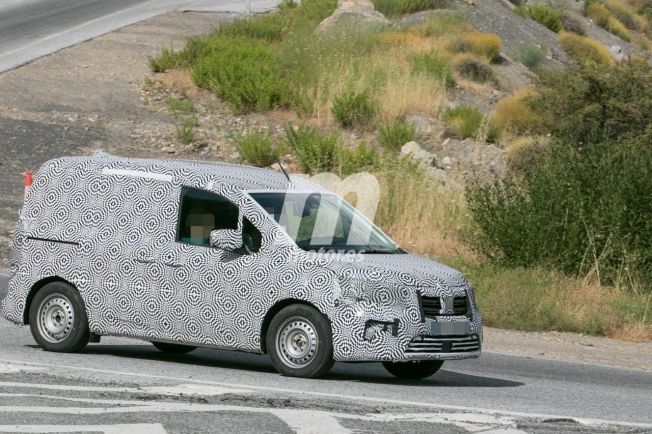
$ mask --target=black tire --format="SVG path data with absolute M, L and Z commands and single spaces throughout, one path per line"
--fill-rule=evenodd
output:
M 79 352 L 88 344 L 90 334 L 87 317 L 83 300 L 77 290 L 69 284 L 62 282 L 52 282 L 42 287 L 35 295 L 30 305 L 29 316 L 30 329 L 35 340 L 44 350 L 56 352 Z
M 194 346 L 159 342 L 152 341 L 151 343 L 159 350 L 165 353 L 174 354 L 183 354 L 188 353 L 196 349 L 198 347 Z
M 324 375 L 330 370 L 334 363 L 332 337 L 330 323 L 322 314 L 312 307 L 300 304 L 295 304 L 284 308 L 273 317 L 266 335 L 267 348 L 274 366 L 282 375 L 295 377 L 310 378 L 316 378 Z
M 445 361 L 439 360 L 427 360 L 425 361 L 390 362 L 383 362 L 383 365 L 388 372 L 398 378 L 405 379 L 423 379 L 431 376 L 437 372 L 441 367 Z

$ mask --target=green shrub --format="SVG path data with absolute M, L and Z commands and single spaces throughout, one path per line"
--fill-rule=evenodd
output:
M 177 136 L 178 140 L 183 144 L 187 144 L 191 143 L 194 139 L 194 128 L 199 125 L 197 118 L 191 117 L 183 118 L 180 123 L 176 128 Z
M 348 176 L 352 174 L 370 170 L 376 167 L 379 158 L 376 150 L 363 143 L 359 143 L 356 147 L 350 147 L 339 145 L 336 152 L 339 172 L 339 176 Z
M 542 75 L 539 89 L 540 97 L 533 100 L 531 106 L 537 108 L 542 116 L 549 119 L 548 126 L 555 136 L 565 138 L 581 146 L 592 141 L 609 141 L 650 134 L 652 122 L 652 71 L 645 62 L 633 62 L 610 66 L 588 65 L 576 65 L 565 70 L 549 71 Z
M 447 109 L 443 114 L 443 119 L 447 125 L 447 133 L 455 137 L 462 139 L 471 138 L 475 139 L 478 135 L 485 118 L 485 115 L 476 108 L 468 106 L 461 106 L 459 107 Z
M 530 69 L 534 69 L 538 67 L 542 64 L 546 57 L 545 52 L 539 47 L 535 45 L 531 44 L 520 44 L 515 48 L 516 59 L 522 64 Z
M 433 9 L 435 5 L 433 0 L 372 0 L 373 3 L 376 10 L 387 16 L 397 15 L 417 12 L 429 9 Z M 436 1 L 440 2 L 443 0 L 438 0 Z
M 601 65 L 610 65 L 614 63 L 613 57 L 606 46 L 591 38 L 582 36 L 572 33 L 562 31 L 559 36 L 559 40 L 562 47 L 569 56 L 583 63 L 591 63 Z
M 288 27 L 288 13 L 278 12 L 280 13 L 273 13 L 263 14 L 252 17 L 241 18 L 217 31 L 221 34 L 233 37 L 248 38 L 256 38 L 271 41 L 279 41 Z
M 240 154 L 245 160 L 254 165 L 260 167 L 267 167 L 277 161 L 281 153 L 281 149 L 274 142 L 271 136 L 268 132 L 264 132 L 260 130 L 241 135 L 236 138 L 236 148 Z
M 148 57 L 149 65 L 152 72 L 159 73 L 164 72 L 169 69 L 173 69 L 179 67 L 181 63 L 181 59 L 179 55 L 172 50 L 167 48 L 164 48 L 159 56 L 155 57 Z
M 233 109 L 238 112 L 249 111 L 263 111 L 279 107 L 290 107 L 295 99 L 282 69 L 279 64 L 280 60 L 278 55 L 271 50 L 263 41 L 225 37 L 214 37 L 211 41 L 211 49 L 210 53 L 198 59 L 192 70 L 192 78 L 197 86 L 210 89 L 218 96 L 230 103 Z
M 573 142 L 560 141 L 554 144 L 534 164 L 523 169 L 522 177 L 510 176 L 493 184 L 473 185 L 467 189 L 467 197 L 471 211 L 482 232 L 480 247 L 489 257 L 512 266 L 550 266 L 567 273 L 585 274 L 591 271 L 598 274 L 604 283 L 615 283 L 628 271 L 644 276 L 650 289 L 652 277 L 652 203 L 649 196 L 652 189 L 652 151 L 647 140 L 633 140 L 617 144 L 612 142 L 594 143 L 580 148 Z
M 334 136 L 321 134 L 317 129 L 304 125 L 302 125 L 295 129 L 290 127 L 286 127 L 286 138 L 288 147 L 296 157 L 302 172 L 311 174 L 331 171 L 336 167 L 337 161 L 337 155 L 339 144 L 338 139 Z
M 173 97 L 169 97 L 167 101 L 167 105 L 170 110 L 175 112 L 190 113 L 195 110 L 193 102 L 187 99 L 181 99 Z
M 416 74 L 423 74 L 445 85 L 447 87 L 451 87 L 455 85 L 451 69 L 449 64 L 441 59 L 436 53 L 424 53 L 420 54 L 417 54 L 411 57 L 412 71 Z
M 397 153 L 401 150 L 402 146 L 407 143 L 414 140 L 416 136 L 416 127 L 411 123 L 399 120 L 395 120 L 382 126 L 381 125 L 379 132 L 379 141 L 382 147 L 389 151 Z
M 534 20 L 556 33 L 562 29 L 562 23 L 563 13 L 560 12 L 547 5 L 535 4 L 536 5 L 522 6 L 516 9 L 516 12 L 520 15 Z
M 370 124 L 373 119 L 376 112 L 376 103 L 372 100 L 367 91 L 362 92 L 346 91 L 335 98 L 333 102 L 332 113 L 335 118 L 343 128 L 364 127 Z
M 496 84 L 498 83 L 498 79 L 493 69 L 487 62 L 472 55 L 464 55 L 455 60 L 455 70 L 463 77 L 478 82 L 483 83 L 490 82 Z

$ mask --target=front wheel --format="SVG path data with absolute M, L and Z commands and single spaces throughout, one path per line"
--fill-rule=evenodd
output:
M 427 360 L 425 361 L 390 362 L 383 362 L 383 365 L 388 372 L 398 378 L 405 379 L 423 379 L 431 376 L 437 372 L 440 369 L 444 362 L 441 360 Z
M 159 350 L 164 353 L 177 354 L 183 354 L 188 353 L 196 349 L 196 346 L 183 345 L 152 341 L 151 343 Z
M 52 282 L 44 286 L 35 295 L 30 306 L 29 316 L 30 328 L 33 336 L 37 343 L 46 351 L 63 352 L 79 352 L 88 344 L 90 335 L 87 317 L 83 301 L 76 289 L 64 282 Z
M 271 359 L 274 366 L 282 375 L 307 378 L 315 378 L 325 375 L 333 365 L 333 349 L 331 328 L 328 320 L 315 309 L 309 306 L 297 304 L 288 306 L 280 311 L 271 321 L 266 338 Z

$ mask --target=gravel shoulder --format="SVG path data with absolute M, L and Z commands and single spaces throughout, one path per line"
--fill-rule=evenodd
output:
M 652 342 L 627 342 L 620 340 L 572 333 L 552 332 L 525 332 L 484 327 L 484 350 L 495 352 L 572 362 L 593 364 L 652 372 Z

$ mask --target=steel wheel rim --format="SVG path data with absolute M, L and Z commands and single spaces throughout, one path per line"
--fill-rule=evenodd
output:
M 279 329 L 276 338 L 278 353 L 283 363 L 287 366 L 293 368 L 303 368 L 310 364 L 313 360 L 319 348 L 319 340 L 316 329 L 312 323 L 306 319 L 301 317 L 292 317 L 284 322 Z
M 69 336 L 72 331 L 74 322 L 74 311 L 70 300 L 66 297 L 60 294 L 52 294 L 42 301 L 38 309 L 38 329 L 41 336 L 50 343 L 59 343 L 65 340 Z

